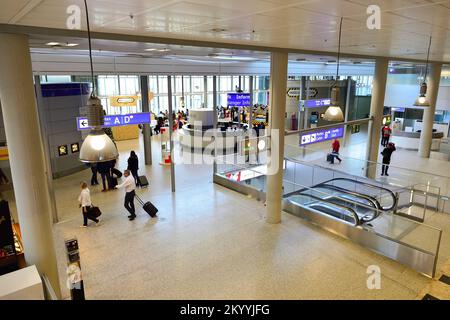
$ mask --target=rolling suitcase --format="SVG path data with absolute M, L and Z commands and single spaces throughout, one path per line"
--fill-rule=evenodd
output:
M 137 195 L 135 195 L 135 196 L 137 200 L 142 206 L 145 212 L 146 211 L 153 219 L 154 216 L 155 218 L 158 211 L 158 209 L 149 201 L 148 201 L 144 203 L 142 199 Z
M 141 175 L 143 176 L 139 176 L 138 179 L 140 187 L 148 187 L 149 183 L 148 180 L 145 175 Z

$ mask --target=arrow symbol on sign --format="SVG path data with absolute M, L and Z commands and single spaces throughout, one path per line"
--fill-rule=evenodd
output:
M 88 122 L 87 124 L 87 121 L 83 120 L 81 123 L 81 124 L 83 127 L 87 126 Z

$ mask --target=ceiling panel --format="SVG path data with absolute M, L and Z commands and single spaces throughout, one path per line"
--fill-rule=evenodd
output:
M 448 33 L 450 26 L 450 1 L 438 0 L 227 0 L 89 0 L 90 15 L 93 30 L 98 31 L 184 39 L 259 45 L 311 50 L 335 50 L 340 17 L 344 15 L 342 44 L 344 52 L 360 54 L 386 55 L 404 53 L 406 58 L 415 55 L 422 56 L 428 36 L 432 34 L 436 42 L 433 46 L 433 55 L 439 60 L 449 55 L 450 41 Z M 57 28 L 66 28 L 67 7 L 74 4 L 84 8 L 83 0 L 0 0 L 2 6 L 0 12 L 0 22 L 5 23 L 15 16 L 14 23 L 26 25 Z M 368 30 L 366 26 L 367 15 L 366 10 L 369 4 L 378 4 L 382 12 L 381 20 L 382 26 L 381 30 Z M 83 13 L 82 30 L 86 29 Z
M 28 0 L 2 0 L 1 3 L 0 18 L 0 22 L 2 23 L 6 23 L 18 13 L 28 2 Z

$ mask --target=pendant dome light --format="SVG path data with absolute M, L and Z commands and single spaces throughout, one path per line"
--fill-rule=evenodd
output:
M 327 109 L 324 114 L 323 119 L 327 121 L 334 121 L 336 122 L 345 120 L 342 109 L 340 106 L 340 88 L 336 84 L 339 75 L 340 57 L 341 39 L 342 27 L 343 17 L 341 17 L 339 31 L 338 50 L 337 61 L 337 65 L 336 78 L 331 90 L 331 105 Z
M 427 91 L 427 82 L 426 84 L 427 78 L 429 59 L 429 57 L 431 45 L 432 37 L 430 36 L 428 49 L 426 65 L 425 74 L 424 79 L 420 87 L 420 91 L 419 96 L 416 100 L 414 104 L 414 106 L 425 107 L 429 107 L 429 101 L 427 95 L 426 97 Z
M 80 149 L 80 161 L 87 163 L 104 162 L 116 159 L 118 158 L 118 152 L 114 143 L 108 135 L 104 132 L 102 128 L 104 124 L 104 112 L 99 98 L 95 94 L 95 83 L 93 67 L 92 53 L 90 27 L 88 11 L 87 0 L 84 0 L 86 12 L 86 16 L 88 33 L 89 51 L 91 75 L 92 87 L 92 91 L 86 105 L 81 111 L 87 116 L 89 126 L 92 128 L 89 134 L 84 140 Z

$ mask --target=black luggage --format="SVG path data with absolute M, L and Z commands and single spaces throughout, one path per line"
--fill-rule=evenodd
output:
M 116 185 L 117 187 L 118 183 L 118 179 L 115 177 L 111 177 L 110 179 L 110 183 L 109 188 L 111 189 L 115 188 Z
M 92 218 L 97 218 L 101 216 L 101 214 L 102 214 L 100 209 L 98 208 L 100 207 L 92 206 L 88 211 L 88 216 Z
M 141 175 L 143 176 L 139 176 L 138 179 L 140 187 L 148 187 L 149 183 L 148 180 L 145 175 Z
M 114 175 L 118 178 L 121 178 L 122 176 L 122 172 L 119 170 L 115 168 L 112 168 L 111 171 L 112 175 Z
M 142 199 L 137 195 L 135 195 L 135 196 L 137 200 L 142 206 L 145 212 L 146 211 L 153 219 L 154 216 L 155 218 L 158 211 L 158 209 L 149 201 L 148 201 L 144 203 Z
M 330 153 L 328 153 L 327 156 L 327 162 L 329 162 L 333 163 L 334 161 L 334 156 Z

